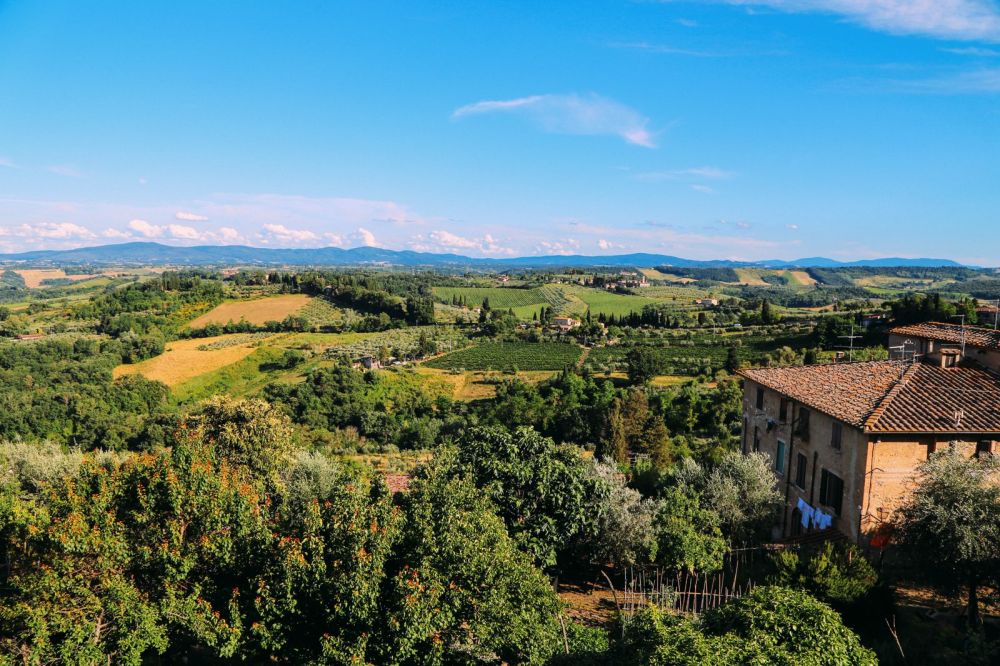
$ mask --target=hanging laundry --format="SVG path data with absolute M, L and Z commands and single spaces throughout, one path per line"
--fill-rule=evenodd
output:
M 808 529 L 813 521 L 814 509 L 800 497 L 798 500 L 797 507 L 801 514 L 801 523 L 802 527 Z

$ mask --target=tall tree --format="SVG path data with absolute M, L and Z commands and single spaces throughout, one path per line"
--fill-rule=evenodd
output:
M 946 591 L 953 591 L 964 586 L 968 592 L 967 617 L 971 627 L 979 624 L 979 587 L 995 580 L 1000 566 L 1000 477 L 996 460 L 991 456 L 979 459 L 965 457 L 956 449 L 949 448 L 933 455 L 918 468 L 918 484 L 909 498 L 899 509 L 897 521 L 899 547 L 917 566 L 923 577 Z

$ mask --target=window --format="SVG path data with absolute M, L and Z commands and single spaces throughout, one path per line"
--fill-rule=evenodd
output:
M 841 515 L 843 495 L 843 480 L 839 477 L 823 468 L 821 476 L 820 503 L 833 509 L 838 516 Z
M 780 403 L 779 414 L 779 420 L 784 423 L 788 421 L 788 416 L 789 400 L 782 398 Z
M 978 458 L 984 457 L 993 453 L 993 442 L 990 440 L 985 440 L 977 442 L 976 447 L 975 457 Z
M 764 389 L 758 386 L 756 396 L 756 408 L 761 411 L 764 407 Z
M 753 450 L 757 453 L 760 449 L 760 442 L 759 431 L 755 428 L 754 433 L 754 437 Z
M 807 462 L 808 460 L 806 455 L 802 453 L 797 453 L 797 460 L 795 478 L 795 485 L 801 489 L 805 489 L 807 466 Z
M 776 457 L 774 463 L 774 468 L 777 473 L 783 474 L 785 470 L 785 462 L 786 444 L 784 441 L 778 440 L 777 444 Z
M 838 422 L 833 422 L 831 434 L 831 447 L 836 450 L 841 450 L 842 446 L 842 439 L 843 431 L 842 424 Z
M 802 439 L 807 441 L 809 440 L 810 424 L 810 411 L 802 407 L 799 411 L 798 423 L 796 429 L 796 434 Z

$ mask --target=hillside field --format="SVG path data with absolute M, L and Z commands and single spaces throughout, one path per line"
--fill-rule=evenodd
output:
M 260 340 L 252 335 L 242 334 L 234 334 L 205 338 L 181 340 L 169 342 L 164 353 L 139 363 L 119 366 L 114 370 L 114 377 L 118 377 L 130 374 L 140 374 L 148 379 L 162 382 L 172 387 L 218 369 L 237 362 L 250 355 L 257 347 Z
M 444 369 L 487 370 L 510 371 L 518 370 L 535 371 L 556 371 L 575 364 L 581 356 L 582 349 L 575 344 L 559 343 L 499 342 L 487 342 L 450 353 L 425 363 L 425 367 Z
M 222 303 L 189 323 L 189 328 L 200 328 L 210 324 L 216 324 L 223 325 L 231 321 L 235 323 L 244 320 L 255 325 L 262 325 L 269 321 L 280 321 L 304 308 L 313 299 L 305 294 L 289 294 L 250 300 L 229 301 Z

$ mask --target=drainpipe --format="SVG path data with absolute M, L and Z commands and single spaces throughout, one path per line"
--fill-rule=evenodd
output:
M 785 490 L 785 503 L 782 524 L 783 534 L 790 533 L 790 525 L 788 524 L 789 514 L 789 507 L 791 483 L 792 466 L 794 446 L 794 437 L 796 420 L 795 417 L 795 403 L 793 400 L 790 405 L 792 417 L 790 421 L 788 451 L 788 461 L 786 469 Z

